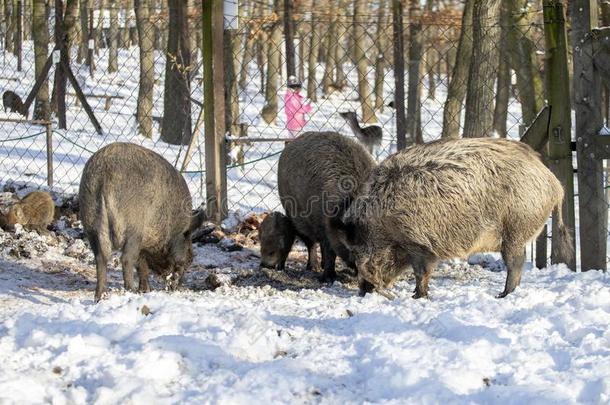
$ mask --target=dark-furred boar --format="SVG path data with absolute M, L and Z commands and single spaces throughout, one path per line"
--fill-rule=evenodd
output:
M 113 143 L 97 151 L 86 163 L 81 180 L 79 192 L 80 215 L 83 227 L 95 256 L 97 271 L 96 301 L 100 300 L 106 291 L 106 265 L 112 250 L 122 250 L 121 261 L 125 289 L 134 290 L 133 269 L 137 267 L 139 279 L 139 290 L 143 292 L 149 291 L 148 276 L 149 267 L 155 272 L 165 278 L 168 288 L 173 289 L 181 284 L 182 275 L 192 262 L 191 232 L 199 226 L 204 218 L 203 211 L 192 217 L 191 212 L 192 201 L 186 182 L 178 171 L 160 155 L 143 147 L 128 143 Z
M 286 217 L 276 214 L 269 216 L 261 227 L 261 265 L 269 267 L 276 266 L 282 268 L 295 238 L 291 234 L 298 236 L 308 248 L 308 269 L 319 267 L 315 248 L 316 243 L 320 243 L 324 272 L 321 281 L 332 281 L 336 279 L 335 264 L 337 253 L 344 261 L 353 266 L 353 262 L 344 246 L 328 237 L 326 222 L 327 217 L 344 211 L 374 166 L 374 160 L 364 147 L 354 140 L 334 132 L 309 132 L 301 135 L 287 145 L 280 157 L 278 168 L 278 183 L 280 199 L 286 213 Z M 284 234 L 283 238 L 266 236 L 273 231 L 276 235 Z

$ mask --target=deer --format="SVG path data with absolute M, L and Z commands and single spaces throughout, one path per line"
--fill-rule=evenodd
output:
M 359 125 L 356 113 L 352 111 L 348 111 L 346 112 L 340 112 L 339 115 L 346 120 L 352 131 L 358 140 L 363 144 L 370 154 L 374 156 L 377 148 L 380 147 L 382 140 L 382 129 L 379 125 L 374 125 L 363 127 Z

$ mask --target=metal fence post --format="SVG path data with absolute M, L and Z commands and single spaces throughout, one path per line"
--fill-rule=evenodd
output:
M 46 137 L 47 171 L 47 184 L 50 188 L 53 187 L 53 155 L 52 132 L 52 123 L 48 121 L 45 125 L 46 131 Z
M 221 222 L 227 215 L 227 194 L 226 179 L 225 148 L 224 57 L 223 35 L 224 31 L 223 0 L 206 0 L 202 2 L 203 41 L 202 48 L 203 52 L 204 120 L 205 150 L 206 184 L 206 197 L 208 217 L 215 222 Z
M 17 58 L 17 71 L 22 71 L 23 52 L 22 48 L 23 40 L 23 10 L 22 1 L 18 0 L 16 3 L 17 11 L 16 10 L 17 28 L 17 34 L 15 38 L 16 43 L 15 44 L 15 50 Z

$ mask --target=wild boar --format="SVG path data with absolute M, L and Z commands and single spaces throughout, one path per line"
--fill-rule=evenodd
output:
M 178 171 L 159 154 L 138 145 L 127 143 L 113 143 L 97 151 L 86 163 L 81 180 L 79 192 L 80 215 L 84 230 L 95 256 L 97 273 L 95 301 L 99 301 L 106 292 L 106 265 L 112 250 L 120 250 L 125 290 L 134 290 L 133 269 L 137 267 L 139 279 L 139 291 L 149 292 L 148 268 L 165 278 L 167 287 L 173 289 L 179 286 L 184 272 L 190 265 L 193 259 L 191 237 L 192 231 L 200 226 L 205 217 L 202 211 L 195 215 L 191 215 L 192 200 L 186 182 Z
M 261 265 L 268 267 L 276 266 L 282 268 L 294 240 L 289 224 L 291 224 L 295 234 L 304 242 L 308 250 L 308 269 L 318 268 L 316 243 L 320 243 L 324 271 L 320 279 L 329 283 L 336 279 L 335 262 L 337 254 L 349 265 L 353 266 L 353 262 L 344 246 L 329 238 L 326 226 L 326 218 L 344 211 L 362 183 L 366 180 L 375 163 L 370 154 L 355 140 L 333 132 L 309 132 L 301 135 L 287 145 L 280 156 L 278 168 L 278 180 L 279 196 L 289 222 L 277 214 L 269 216 L 261 230 Z M 277 234 L 284 234 L 284 238 L 267 237 L 273 228 Z
M 274 267 L 279 270 L 284 270 L 286 260 L 295 240 L 296 235 L 295 230 L 290 219 L 280 212 L 271 212 L 262 222 L 259 228 L 259 236 L 261 248 L 261 252 L 262 266 L 270 268 Z M 308 263 L 308 268 L 313 268 L 317 266 L 317 263 Z
M 507 276 L 504 290 L 498 297 L 504 297 L 513 291 L 520 283 L 526 243 L 538 235 L 552 211 L 556 213 L 563 251 L 568 252 L 571 248 L 571 237 L 560 216 L 564 193 L 561 183 L 543 163 L 536 152 L 523 143 L 500 139 L 478 138 L 434 142 L 414 146 L 391 156 L 375 169 L 354 202 L 344 214 L 329 219 L 329 227 L 334 237 L 344 242 L 354 255 L 358 269 L 362 296 L 373 288 L 381 292 L 409 267 L 413 268 L 416 279 L 415 298 L 427 297 L 429 277 L 438 260 L 459 257 L 464 258 L 476 252 L 500 251 L 507 268 Z
M 34 191 L 25 196 L 24 198 L 14 203 L 8 210 L 6 215 L 0 213 L 0 223 L 2 227 L 8 230 L 13 230 L 16 224 L 22 225 L 25 229 L 38 231 L 40 233 L 47 233 L 47 227 L 53 222 L 55 210 L 55 205 L 53 200 L 49 193 L 40 191 Z
M 16 112 L 22 115 L 27 118 L 28 112 L 24 105 L 22 100 L 19 95 L 12 91 L 8 90 L 3 93 L 3 105 L 5 112 L 9 110 L 12 112 Z

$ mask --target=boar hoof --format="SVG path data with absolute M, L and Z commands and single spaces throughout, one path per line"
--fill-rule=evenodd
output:
M 306 266 L 306 271 L 320 272 L 320 267 L 316 265 L 311 265 L 309 262 Z
M 335 272 L 328 272 L 324 271 L 318 278 L 318 279 L 321 283 L 325 283 L 332 284 L 337 278 L 337 276 Z
M 359 296 L 363 297 L 368 293 L 372 293 L 375 289 L 374 285 L 371 283 L 365 280 L 364 280 L 360 282 L 359 289 Z
M 412 298 L 416 299 L 425 298 L 429 298 L 428 293 L 426 292 L 424 293 L 417 291 L 412 296 Z
M 496 296 L 497 299 L 505 298 L 508 294 L 509 296 L 509 292 L 503 291 L 503 292 L 497 295 Z

